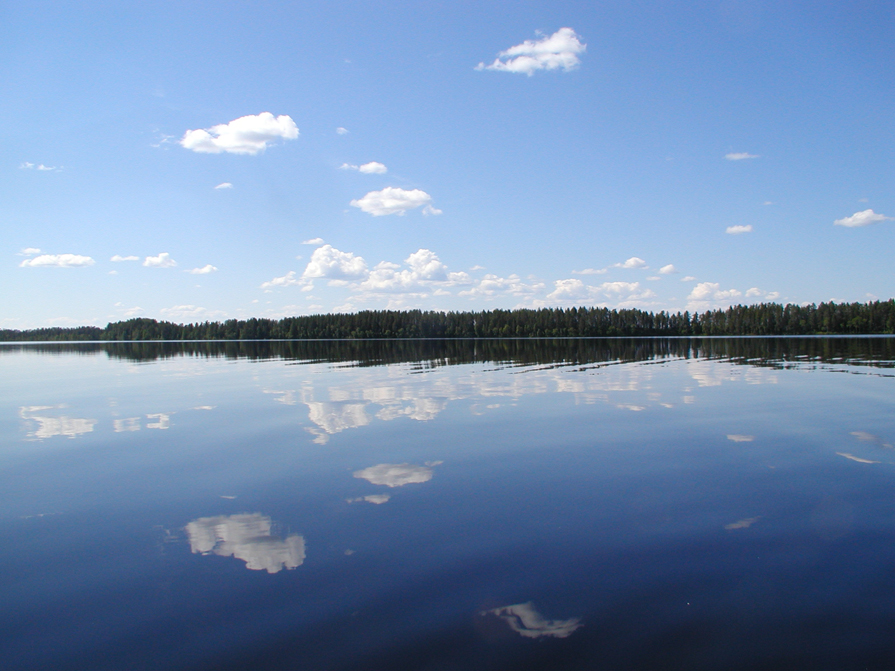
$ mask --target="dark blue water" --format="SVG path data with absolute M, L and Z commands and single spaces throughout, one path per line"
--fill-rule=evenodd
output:
M 895 669 L 895 339 L 802 339 L 160 344 L 2 346 L 0 355 L 0 666 L 13 669 Z

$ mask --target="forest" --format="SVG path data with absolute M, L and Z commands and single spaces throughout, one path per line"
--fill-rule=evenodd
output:
M 105 326 L 57 327 L 26 330 L 0 329 L 0 341 L 129 341 L 152 340 L 224 340 L 424 338 L 544 338 L 569 337 L 830 335 L 895 334 L 895 299 L 862 303 L 826 303 L 803 305 L 767 303 L 737 306 L 702 312 L 652 312 L 635 309 L 614 309 L 591 307 L 525 309 L 460 312 L 375 310 L 269 319 L 262 318 L 181 324 L 142 318 L 110 323 Z

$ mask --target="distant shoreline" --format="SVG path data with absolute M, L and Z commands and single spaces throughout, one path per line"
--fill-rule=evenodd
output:
M 281 340 L 434 339 L 469 339 L 633 337 L 895 335 L 895 299 L 863 303 L 826 303 L 801 305 L 766 303 L 699 312 L 652 312 L 635 309 L 615 309 L 587 307 L 499 310 L 473 312 L 403 311 L 382 310 L 289 317 L 277 320 L 261 318 L 182 324 L 139 318 L 110 323 L 106 326 L 56 327 L 22 330 L 0 329 L 0 342 L 89 342 Z

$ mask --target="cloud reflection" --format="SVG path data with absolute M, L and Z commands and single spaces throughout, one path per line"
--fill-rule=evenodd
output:
M 36 413 L 64 407 L 65 406 L 24 406 L 19 409 L 20 418 L 37 422 L 37 430 L 28 433 L 27 437 L 41 440 L 57 436 L 65 436 L 69 438 L 74 438 L 83 434 L 92 432 L 97 419 L 73 418 L 65 416 L 51 417 L 34 414 Z
M 483 612 L 482 615 L 494 615 L 506 621 L 512 630 L 527 638 L 538 638 L 543 637 L 566 638 L 582 626 L 580 618 L 574 618 L 566 620 L 547 620 L 535 609 L 532 601 L 498 608 Z
M 407 463 L 400 464 L 379 464 L 353 473 L 355 478 L 366 479 L 372 484 L 383 485 L 393 488 L 415 483 L 422 483 L 431 480 L 433 476 L 433 470 L 427 466 L 420 466 Z M 436 465 L 441 462 L 429 464 Z
M 292 534 L 283 539 L 273 536 L 271 519 L 259 513 L 199 518 L 187 524 L 186 529 L 192 552 L 206 555 L 211 553 L 221 556 L 231 556 L 246 562 L 246 567 L 251 570 L 266 570 L 269 574 L 277 573 L 284 568 L 293 569 L 301 565 L 305 558 L 305 546 L 303 536 Z

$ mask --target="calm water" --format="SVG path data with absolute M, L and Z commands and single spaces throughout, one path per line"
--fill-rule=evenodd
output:
M 0 666 L 9 669 L 895 669 L 895 339 L 860 339 L 794 339 L 160 344 L 0 345 Z

